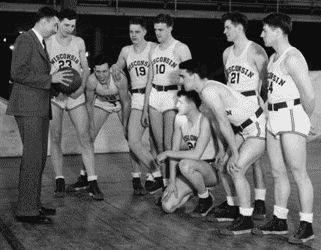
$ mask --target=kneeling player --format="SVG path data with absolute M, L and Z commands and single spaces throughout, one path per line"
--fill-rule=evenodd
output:
M 199 198 L 199 203 L 195 209 L 190 215 L 193 217 L 204 217 L 214 207 L 213 197 L 207 188 L 215 186 L 218 182 L 218 175 L 216 170 L 213 166 L 214 162 L 215 150 L 214 142 L 211 131 L 211 126 L 207 117 L 200 112 L 199 108 L 201 104 L 201 100 L 197 92 L 182 90 L 178 92 L 178 98 L 177 105 L 178 113 L 175 118 L 175 124 L 173 138 L 172 150 L 165 151 L 157 156 L 157 162 L 163 161 L 167 158 L 170 158 L 170 182 L 163 194 L 162 199 L 162 207 L 165 212 L 172 213 L 178 208 L 184 205 L 193 194 L 196 191 Z M 180 150 L 182 140 L 189 146 L 189 150 Z M 177 165 L 179 170 L 177 172 Z

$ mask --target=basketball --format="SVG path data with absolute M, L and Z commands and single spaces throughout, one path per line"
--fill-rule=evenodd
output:
M 65 84 L 59 83 L 55 84 L 55 89 L 64 94 L 69 95 L 75 92 L 81 85 L 81 77 L 77 70 L 76 70 L 73 68 L 65 67 L 67 68 L 62 68 L 57 71 L 63 71 L 67 70 L 71 71 L 72 75 L 70 76 L 65 77 L 68 78 L 72 81 L 70 82 L 66 82 L 70 85 L 69 86 L 63 85 Z

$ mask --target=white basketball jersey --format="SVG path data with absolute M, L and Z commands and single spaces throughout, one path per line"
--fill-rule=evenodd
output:
M 139 54 L 134 51 L 134 48 L 132 44 L 130 47 L 128 57 L 127 56 L 126 63 L 127 67 L 130 77 L 132 88 L 133 89 L 143 88 L 146 87 L 148 74 L 149 66 L 149 54 L 151 46 L 151 42 L 147 42 L 147 44 L 144 50 L 140 53 Z
M 108 85 L 106 84 L 102 85 L 97 79 L 98 85 L 97 83 L 95 94 L 96 92 L 96 98 L 100 100 L 100 101 L 115 102 L 120 100 L 119 93 L 119 91 L 117 87 L 114 82 L 113 78 L 110 75 L 110 81 Z
M 227 59 L 225 67 L 227 78 L 227 85 L 236 90 L 240 92 L 255 90 L 258 94 L 260 85 L 260 78 L 257 69 L 253 68 L 248 62 L 248 50 L 252 42 L 250 41 L 245 48 L 240 56 L 235 56 L 233 49 L 234 45 L 230 47 L 230 52 Z
M 206 82 L 206 85 L 211 84 L 218 84 L 223 87 L 227 89 L 234 97 L 233 99 L 229 99 L 225 98 L 222 99 L 227 116 L 228 120 L 234 125 L 237 126 L 241 125 L 244 121 L 253 116 L 258 109 L 260 107 L 258 103 L 252 101 L 248 98 L 242 94 L 235 90 L 219 82 L 210 80 Z
M 179 83 L 179 66 L 178 68 L 179 63 L 175 58 L 173 54 L 174 49 L 178 41 L 176 40 L 165 50 L 161 50 L 159 46 L 161 45 L 159 45 L 156 47 L 154 52 L 152 56 L 152 63 L 154 74 L 153 83 L 157 85 L 175 85 Z
M 67 67 L 71 67 L 75 69 L 81 74 L 81 66 L 79 54 L 79 49 L 76 43 L 75 42 L 75 36 L 72 36 L 72 38 L 68 46 L 62 46 L 58 43 L 56 39 L 56 35 L 54 35 L 50 37 L 46 43 L 49 56 L 51 64 L 51 72 L 55 72 L 61 68 Z
M 268 103 L 274 103 L 292 100 L 300 97 L 300 94 L 296 85 L 290 75 L 283 73 L 280 66 L 286 55 L 291 49 L 296 49 L 293 47 L 288 47 L 278 59 L 274 62 L 275 53 L 271 56 L 269 61 L 268 68 Z M 308 68 L 307 63 L 306 66 Z
M 190 150 L 195 149 L 198 138 L 200 134 L 201 120 L 203 119 L 207 119 L 202 115 L 204 114 L 200 114 L 197 121 L 194 125 L 195 126 L 191 126 L 186 116 L 184 115 L 176 115 L 176 122 L 180 124 L 182 129 L 182 138 L 184 142 L 188 145 Z M 211 160 L 213 159 L 215 155 L 215 151 L 214 142 L 212 136 L 211 136 L 207 146 L 206 147 L 200 159 L 203 160 Z

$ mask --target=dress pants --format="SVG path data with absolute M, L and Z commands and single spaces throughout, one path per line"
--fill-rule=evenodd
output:
M 18 125 L 23 147 L 20 169 L 18 192 L 18 201 L 16 213 L 17 216 L 35 216 L 39 214 L 39 208 L 42 206 L 41 201 L 41 197 L 42 175 L 46 163 L 48 142 L 49 122 L 49 116 L 42 117 L 32 116 L 34 117 L 26 116 L 15 116 Z

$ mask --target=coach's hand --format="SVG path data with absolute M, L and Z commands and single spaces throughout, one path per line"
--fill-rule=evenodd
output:
M 66 77 L 73 76 L 72 71 L 70 70 L 65 70 L 63 71 L 58 71 L 53 73 L 52 76 L 52 83 L 61 83 L 65 85 L 65 86 L 69 86 L 69 82 L 70 83 L 73 81 L 70 79 Z
M 173 192 L 176 198 L 178 198 L 178 193 L 177 188 L 175 182 L 171 182 L 167 187 L 163 193 L 162 197 L 162 201 L 161 199 L 162 203 L 164 200 L 166 203 L 172 194 Z

